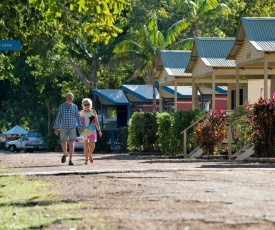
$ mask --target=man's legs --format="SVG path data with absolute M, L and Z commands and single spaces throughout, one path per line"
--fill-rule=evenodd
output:
M 61 146 L 63 151 L 63 155 L 61 159 L 61 162 L 64 163 L 66 162 L 66 158 L 68 154 L 67 151 L 67 133 L 68 135 L 67 129 L 62 129 L 60 130 L 60 134 Z
M 62 140 L 61 143 L 61 145 L 63 152 L 64 155 L 67 156 L 67 141 L 66 140 Z
M 69 139 L 69 165 L 73 165 L 72 160 L 72 159 L 74 152 L 74 142 L 77 138 L 76 133 L 76 128 L 73 128 L 68 130 L 69 132 L 68 131 Z
M 72 157 L 74 153 L 74 140 L 69 140 L 69 160 L 72 161 Z

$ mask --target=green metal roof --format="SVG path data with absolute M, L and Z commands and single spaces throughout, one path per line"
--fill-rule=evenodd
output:
M 204 62 L 206 66 L 217 67 L 234 67 L 236 66 L 235 61 L 231 60 L 227 60 L 226 58 L 229 52 L 234 44 L 235 38 L 219 38 L 207 37 L 201 38 L 203 37 L 198 37 L 194 39 L 194 43 L 190 60 L 186 68 L 187 73 L 188 72 L 192 72 L 193 68 L 194 68 L 195 64 L 199 58 Z
M 240 22 L 237 33 L 234 45 L 230 51 L 228 55 L 228 59 L 235 59 L 238 51 L 241 46 L 242 46 L 245 39 L 246 38 L 255 48 L 255 49 L 260 51 L 275 52 L 275 17 L 243 17 Z
M 189 61 L 191 55 L 191 51 L 175 50 L 161 50 L 160 52 L 163 65 L 168 75 L 175 76 L 191 76 L 191 74 L 185 72 L 185 69 Z

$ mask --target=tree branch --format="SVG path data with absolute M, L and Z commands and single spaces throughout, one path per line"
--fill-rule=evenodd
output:
M 91 83 L 86 77 L 74 61 L 73 61 L 71 56 L 69 54 L 68 58 L 68 62 L 67 62 L 74 70 L 75 71 L 76 71 L 79 77 L 83 82 L 90 90 L 91 86 Z

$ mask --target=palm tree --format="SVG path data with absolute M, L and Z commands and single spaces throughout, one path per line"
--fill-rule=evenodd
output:
M 113 52 L 115 53 L 113 60 L 125 61 L 129 61 L 135 64 L 136 69 L 133 75 L 134 77 L 138 76 L 142 76 L 147 84 L 153 84 L 153 112 L 157 112 L 156 105 L 156 100 L 155 87 L 153 83 L 153 80 L 157 72 L 157 68 L 161 49 L 179 49 L 190 48 L 192 39 L 187 38 L 176 42 L 178 37 L 184 29 L 186 29 L 188 25 L 185 20 L 181 20 L 172 25 L 166 32 L 167 33 L 163 34 L 159 31 L 157 21 L 158 21 L 157 17 L 155 13 L 151 12 L 151 15 L 147 25 L 142 26 L 137 37 L 127 39 L 117 44 Z
M 188 26 L 192 26 L 192 29 L 193 37 L 196 37 L 197 35 L 199 23 L 208 19 L 214 16 L 215 15 L 222 15 L 226 16 L 230 13 L 230 9 L 229 8 L 226 4 L 222 3 L 220 3 L 216 0 L 193 0 L 195 1 L 187 0 L 175 0 L 178 5 L 179 10 L 183 10 L 185 19 Z

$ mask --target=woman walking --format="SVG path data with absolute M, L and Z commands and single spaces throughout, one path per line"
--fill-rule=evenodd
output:
M 95 143 L 97 140 L 97 130 L 100 137 L 102 136 L 102 135 L 96 111 L 92 108 L 92 103 L 91 99 L 85 97 L 82 101 L 82 105 L 83 109 L 79 112 L 81 117 L 82 127 L 82 132 L 80 135 L 80 141 L 82 141 L 84 146 L 85 164 L 88 164 L 89 159 L 91 164 L 93 161 L 92 155 L 95 148 Z

